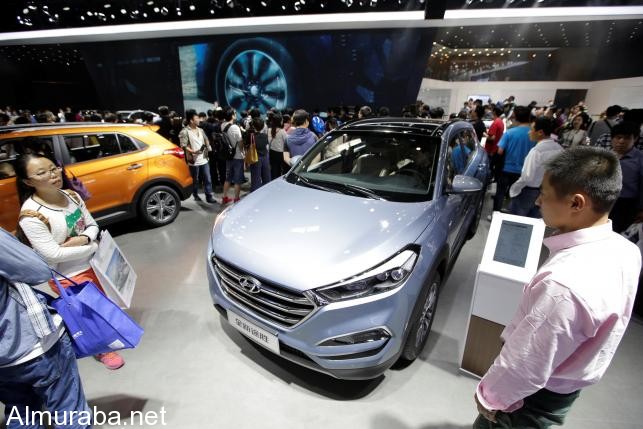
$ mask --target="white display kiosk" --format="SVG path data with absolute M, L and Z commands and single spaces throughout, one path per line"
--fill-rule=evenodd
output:
M 466 334 L 465 346 L 461 361 L 461 370 L 480 377 L 487 371 L 500 351 L 502 345 L 500 335 L 505 326 L 509 324 L 520 302 L 524 285 L 529 282 L 538 269 L 545 227 L 543 220 L 494 212 L 481 262 L 477 271 Z

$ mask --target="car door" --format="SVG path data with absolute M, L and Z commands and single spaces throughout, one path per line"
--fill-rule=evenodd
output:
M 148 167 L 147 154 L 129 136 L 113 132 L 89 132 L 80 134 L 67 134 L 62 137 L 69 162 L 66 166 L 67 171 L 80 179 L 93 196 L 86 202 L 90 212 L 102 215 L 130 210 L 129 205 L 136 190 L 148 178 Z
M 461 194 L 447 194 L 447 190 L 453 181 L 455 176 L 459 174 L 467 174 L 471 153 L 467 145 L 469 137 L 467 129 L 460 129 L 448 135 L 448 149 L 445 173 L 445 188 L 444 192 L 447 198 L 445 210 L 448 221 L 448 241 L 451 249 L 457 249 L 464 238 L 462 233 L 469 197 Z

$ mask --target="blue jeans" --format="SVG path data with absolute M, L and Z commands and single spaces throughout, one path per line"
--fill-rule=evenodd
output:
M 189 165 L 190 172 L 192 176 L 193 180 L 193 194 L 196 198 L 198 195 L 198 190 L 200 185 L 199 181 L 200 177 L 203 177 L 205 184 L 205 193 L 207 197 L 211 197 L 213 192 L 212 188 L 212 184 L 209 165 L 207 163 L 203 165 L 195 166 Z
M 5 403 L 5 414 L 7 429 L 43 429 L 39 421 L 31 422 L 31 413 L 35 411 L 47 410 L 51 414 L 53 423 L 54 412 L 58 412 L 58 421 L 63 424 L 63 419 L 67 418 L 67 424 L 55 426 L 59 428 L 72 429 L 88 429 L 92 425 L 80 425 L 78 412 L 74 417 L 75 421 L 71 424 L 69 415 L 71 411 L 90 411 L 84 395 L 75 357 L 68 334 L 66 332 L 57 343 L 43 355 L 19 365 L 11 367 L 0 368 L 0 402 Z M 19 421 L 27 423 L 28 413 L 31 424 L 23 424 Z
M 509 210 L 512 215 L 525 216 L 533 218 L 540 218 L 541 216 L 539 208 L 535 203 L 540 193 L 540 188 L 535 188 L 526 187 L 521 190 L 521 193 L 510 201 Z
M 258 161 L 250 166 L 251 182 L 251 192 L 266 184 L 271 180 L 270 169 L 270 160 L 267 152 L 264 156 L 259 156 Z

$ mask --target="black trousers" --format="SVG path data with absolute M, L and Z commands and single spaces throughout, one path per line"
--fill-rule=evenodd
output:
M 283 156 L 283 152 L 271 150 L 269 152 L 269 159 L 271 175 L 271 179 L 273 180 L 285 174 L 289 170 L 289 166 L 284 162 Z
M 493 211 L 500 211 L 503 207 L 504 201 L 507 194 L 510 188 L 520 177 L 520 173 L 511 173 L 502 171 L 497 178 L 497 185 L 496 194 L 494 198 Z

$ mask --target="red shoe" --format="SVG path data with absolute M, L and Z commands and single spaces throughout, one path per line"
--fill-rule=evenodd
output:
M 232 202 L 233 200 L 230 198 L 226 196 L 224 197 L 223 198 L 221 204 L 224 205 Z
M 124 360 L 118 353 L 114 352 L 109 352 L 107 353 L 103 353 L 95 355 L 96 360 L 100 361 L 107 369 L 114 370 L 121 368 L 125 364 Z

